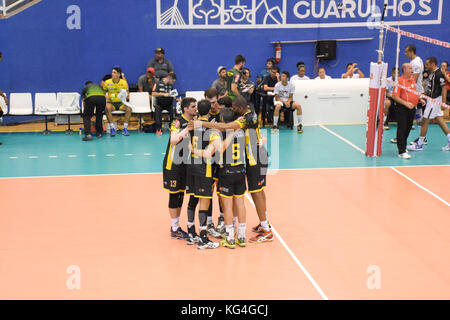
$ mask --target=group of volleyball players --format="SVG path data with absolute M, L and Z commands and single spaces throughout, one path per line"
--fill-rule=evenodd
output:
M 246 214 L 244 198 L 247 191 L 252 195 L 260 223 L 251 230 L 256 234 L 248 240 L 254 243 L 261 243 L 274 240 L 271 227 L 267 219 L 265 190 L 268 156 L 265 146 L 265 138 L 261 136 L 256 114 L 250 108 L 244 98 L 238 97 L 233 100 L 227 97 L 219 99 L 217 89 L 211 88 L 205 91 L 205 99 L 197 102 L 194 98 L 186 97 L 181 102 L 182 114 L 173 121 L 170 128 L 170 136 L 163 164 L 164 189 L 169 190 L 169 211 L 172 221 L 171 238 L 185 240 L 188 245 L 197 245 L 197 249 L 214 249 L 220 246 L 232 249 L 246 246 Z M 185 193 L 190 196 L 187 208 L 187 233 L 178 225 Z M 218 205 L 220 211 L 217 226 L 214 225 L 212 217 L 213 193 L 217 193 Z M 196 233 L 195 222 L 197 206 L 198 212 L 199 234 Z M 220 243 L 208 237 L 221 239 Z

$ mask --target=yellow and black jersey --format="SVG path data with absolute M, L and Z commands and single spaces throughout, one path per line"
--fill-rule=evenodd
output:
M 241 130 L 245 130 L 245 144 L 246 162 L 247 166 L 266 165 L 268 164 L 268 154 L 265 146 L 260 146 L 259 142 L 261 135 L 257 115 L 249 109 L 245 114 L 239 117 L 234 121 L 240 124 Z
M 128 92 L 129 91 L 127 82 L 123 79 L 119 79 L 117 83 L 112 80 L 114 79 L 109 79 L 105 81 L 103 90 L 108 93 L 109 99 L 110 100 L 107 101 L 116 103 L 117 102 L 121 102 L 120 98 L 118 96 L 121 90 L 123 89 L 127 91 Z
M 245 136 L 244 131 L 240 130 L 236 134 L 232 141 L 222 154 L 219 162 L 218 173 L 219 176 L 222 176 L 234 173 L 241 173 L 245 172 Z M 224 142 L 228 134 L 223 131 L 222 136 Z M 227 133 L 231 135 L 231 132 Z
M 220 111 L 218 111 L 215 113 L 214 113 L 210 111 L 210 113 L 208 115 L 208 121 L 210 122 L 214 121 L 215 122 L 220 122 Z
M 211 159 L 207 159 L 197 156 L 193 153 L 191 153 L 188 166 L 188 170 L 192 175 L 205 177 L 208 178 L 212 178 L 214 174 L 214 155 Z M 212 141 L 220 137 L 218 132 L 214 130 L 203 127 L 190 131 L 191 143 L 193 149 L 205 150 Z M 209 121 L 206 119 L 198 118 L 201 121 Z
M 175 170 L 179 168 L 185 166 L 189 157 L 189 152 L 182 152 L 185 150 L 189 150 L 188 139 L 184 139 L 177 144 L 173 146 L 170 142 L 170 136 L 167 147 L 163 164 L 163 170 Z M 170 127 L 170 133 L 174 132 L 178 133 L 187 127 L 189 120 L 182 115 L 173 120 Z

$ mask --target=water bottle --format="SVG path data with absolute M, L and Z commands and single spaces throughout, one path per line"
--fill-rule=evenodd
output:
M 82 130 L 84 129 L 80 128 L 79 129 L 79 135 L 81 138 L 82 134 Z

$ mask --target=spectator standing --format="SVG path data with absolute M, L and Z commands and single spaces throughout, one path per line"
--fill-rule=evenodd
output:
M 323 80 L 332 79 L 332 77 L 327 75 L 326 76 L 326 71 L 325 67 L 319 67 L 318 72 L 318 76 L 314 79 L 317 80 Z
M 290 80 L 291 82 L 295 80 L 309 80 L 311 79 L 307 76 L 306 75 L 306 66 L 304 62 L 298 62 L 296 66 L 297 66 L 297 71 L 298 73 L 296 75 L 292 76 Z
M 106 106 L 106 99 L 105 92 L 101 86 L 92 82 L 93 81 L 86 81 L 84 89 L 83 87 L 81 95 L 84 105 L 84 111 L 82 116 L 84 124 L 84 131 L 85 137 L 81 140 L 88 141 L 92 140 L 91 127 L 91 119 L 94 114 L 94 109 L 95 111 L 96 120 L 95 124 L 96 130 L 96 134 L 97 138 L 102 137 L 103 133 L 103 114 L 105 110 Z
M 248 104 L 249 105 L 250 105 L 252 110 L 254 109 L 253 104 L 253 95 L 255 88 L 255 83 L 250 80 L 251 74 L 249 69 L 248 68 L 244 68 L 242 74 L 242 79 L 240 87 L 241 94 L 246 100 Z
M 357 66 L 357 63 L 348 63 L 346 69 L 347 69 L 346 73 L 342 74 L 342 78 L 345 79 L 351 79 L 364 78 L 364 74 L 361 71 Z
M 278 66 L 275 66 L 270 69 L 270 75 L 265 78 L 262 84 L 265 95 L 263 98 L 262 117 L 263 127 L 265 124 L 266 115 L 269 122 L 273 119 L 273 98 L 275 86 L 281 79 L 279 74 L 280 70 Z
M 239 91 L 239 87 L 241 80 L 242 75 L 241 73 L 246 61 L 245 57 L 241 55 L 237 55 L 235 58 L 235 63 L 234 67 L 230 69 L 227 73 L 226 82 L 227 80 L 227 93 L 229 97 L 233 100 L 237 97 L 241 95 Z
M 155 119 L 157 130 L 157 136 L 162 134 L 161 128 L 162 120 L 162 111 L 167 110 L 170 116 L 170 120 L 172 123 L 173 113 L 173 102 L 174 98 L 171 96 L 171 92 L 173 89 L 173 85 L 176 80 L 176 75 L 173 73 L 169 73 L 161 80 L 157 81 L 154 86 L 152 92 L 152 96 L 156 98 L 155 109 Z
M 227 81 L 226 83 L 227 68 L 224 66 L 219 66 L 217 70 L 217 74 L 220 77 L 213 82 L 211 87 L 216 89 L 217 90 L 219 95 L 219 99 L 223 97 L 227 96 Z
M 262 70 L 258 76 L 257 79 L 255 97 L 255 111 L 258 115 L 260 111 L 261 101 L 264 96 L 266 96 L 265 92 L 264 92 L 262 83 L 265 78 L 265 77 L 269 76 L 271 68 L 276 65 L 276 62 L 274 58 L 268 58 L 266 62 L 266 69 Z
M 155 57 L 148 62 L 147 68 L 151 67 L 154 68 L 155 72 L 155 77 L 159 80 L 160 80 L 165 77 L 170 73 L 173 73 L 174 71 L 173 65 L 172 65 L 171 61 L 166 58 L 165 57 L 165 52 L 163 48 L 157 48 L 155 51 Z

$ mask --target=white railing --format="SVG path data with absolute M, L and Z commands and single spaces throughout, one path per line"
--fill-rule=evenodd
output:
M 8 14 L 15 10 L 19 9 L 24 6 L 28 4 L 33 4 L 38 2 L 42 0 L 13 0 L 13 2 L 8 5 L 7 4 L 7 0 L 0 0 L 0 13 L 2 13 L 3 17 L 7 17 Z M 23 4 L 20 6 L 18 5 Z

